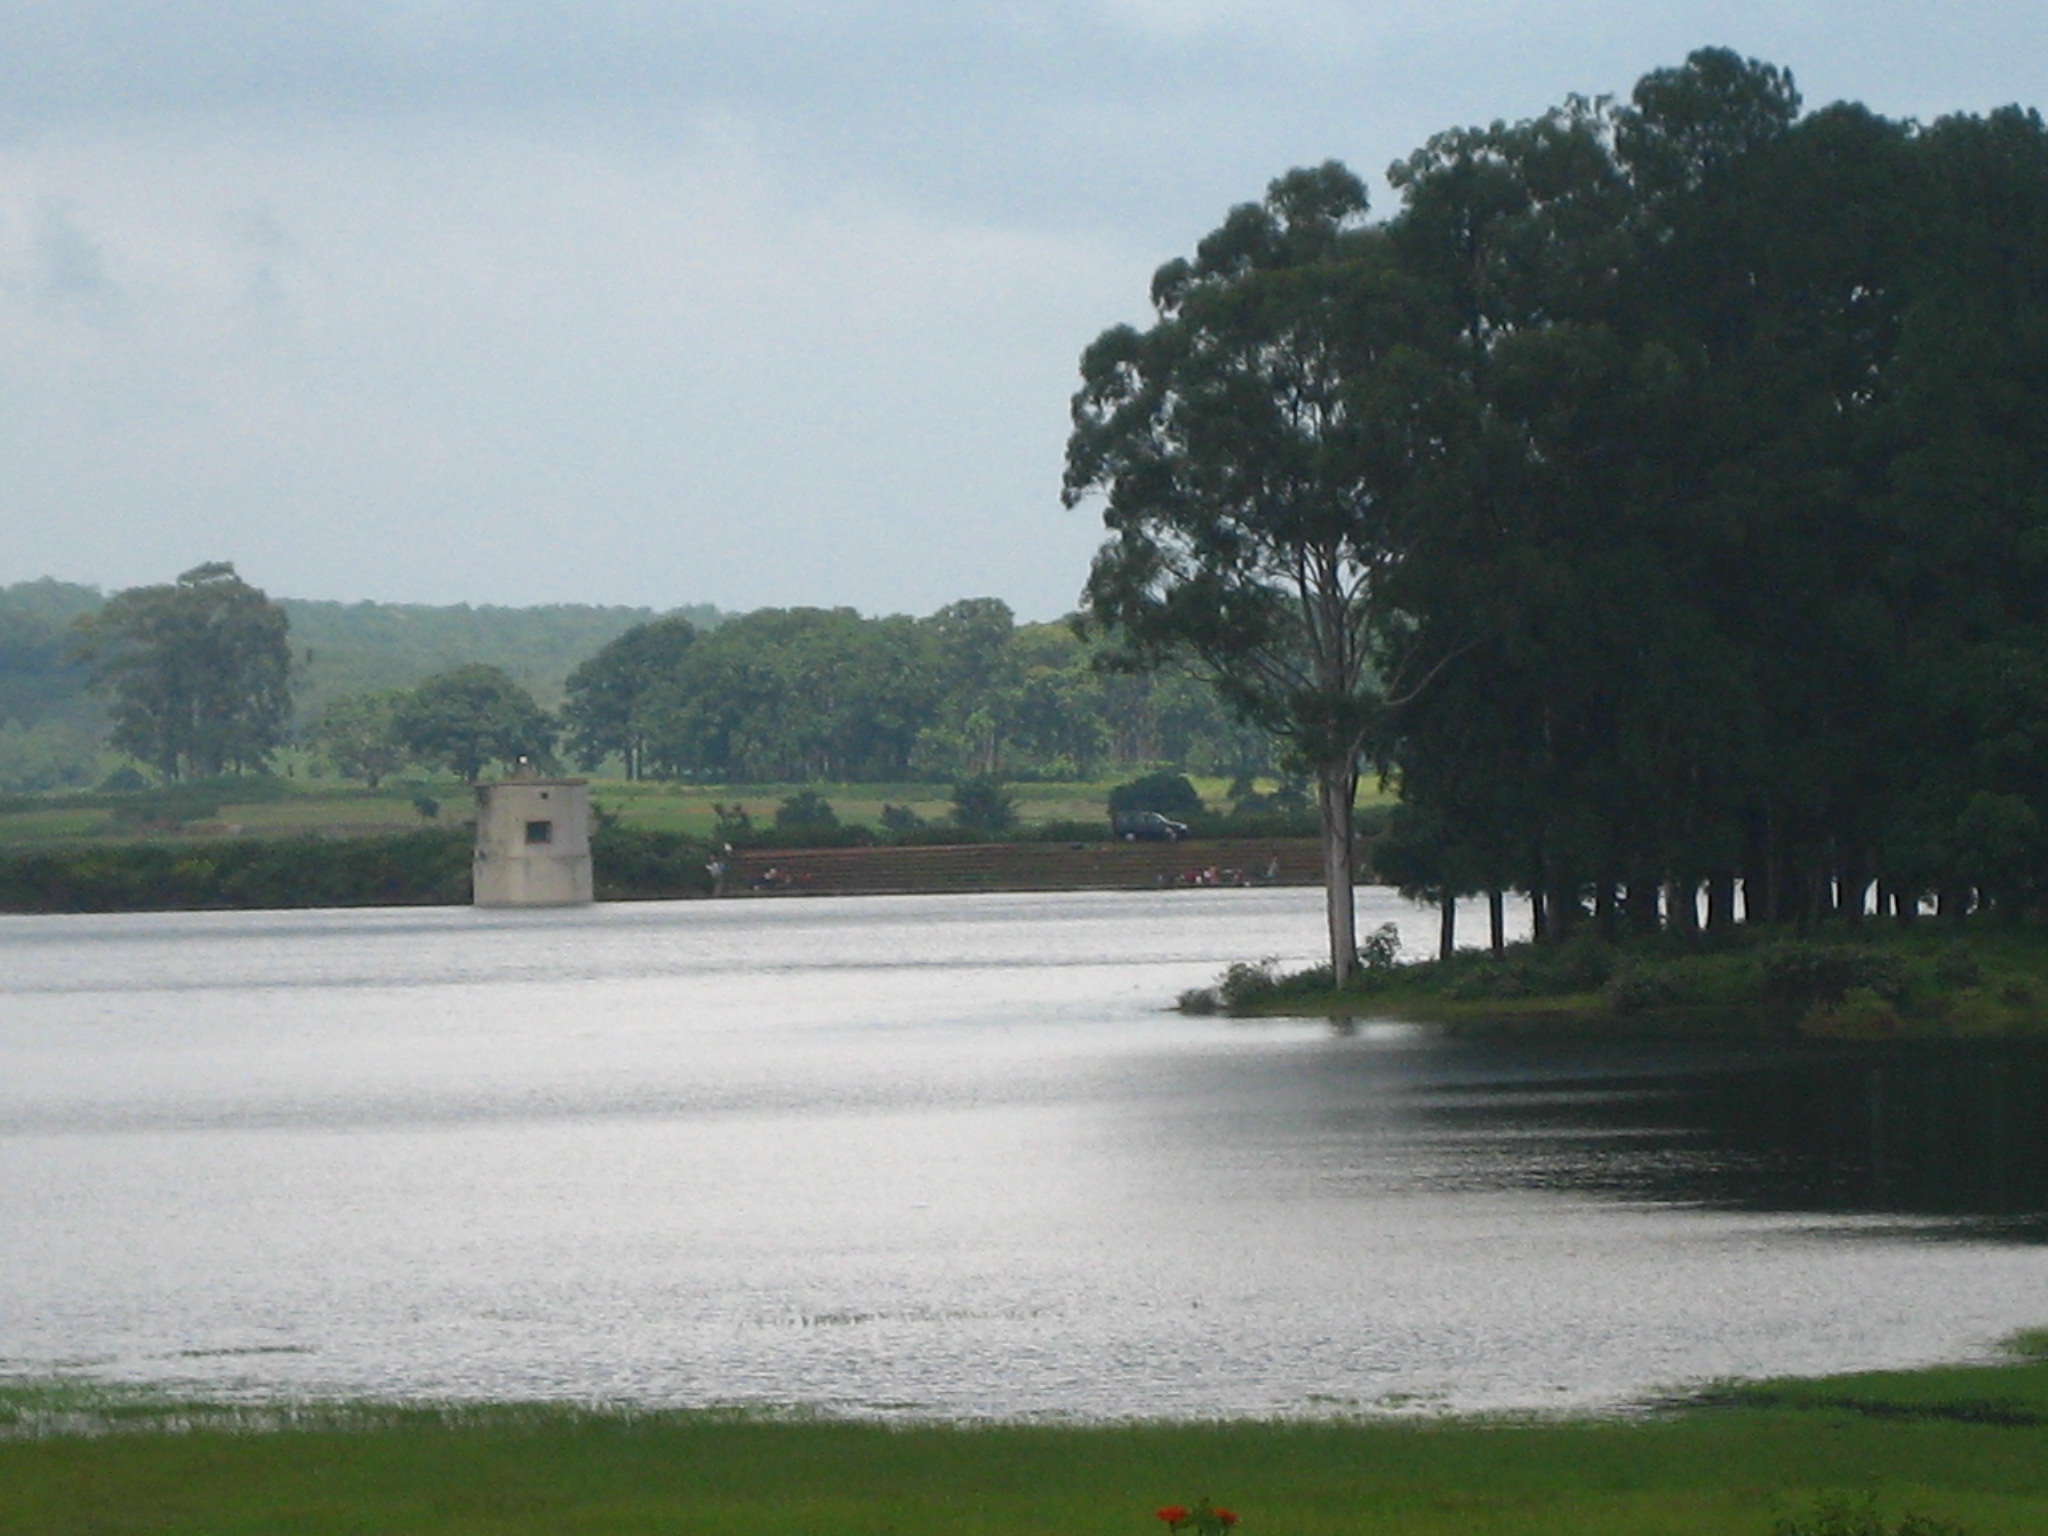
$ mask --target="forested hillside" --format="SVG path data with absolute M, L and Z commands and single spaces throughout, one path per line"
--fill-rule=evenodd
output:
M 566 678 L 577 665 L 625 630 L 658 617 L 653 609 L 564 604 L 531 607 L 406 605 L 366 602 L 349 603 L 283 598 L 299 669 L 295 693 L 299 718 L 310 721 L 329 700 L 339 695 L 413 686 L 430 675 L 477 661 L 499 667 L 549 708 L 559 703 Z M 701 631 L 715 628 L 726 617 L 709 604 L 674 610 Z
M 766 609 L 735 617 L 704 605 L 664 615 L 630 607 L 443 607 L 269 599 L 235 581 L 228 585 L 282 612 L 289 651 L 290 718 L 269 742 L 295 749 L 298 772 L 374 782 L 412 770 L 470 776 L 521 756 L 623 775 L 720 783 L 951 781 L 976 778 L 1079 779 L 1166 764 L 1243 781 L 1275 768 L 1268 738 L 1236 721 L 1214 693 L 1180 670 L 1137 676 L 1103 669 L 1099 649 L 1065 624 L 1020 624 L 998 599 L 963 599 L 926 616 L 864 616 L 850 609 Z M 145 696 L 108 708 L 79 649 L 105 617 L 148 602 L 191 603 L 220 586 L 195 569 L 173 584 L 116 594 L 47 580 L 0 589 L 0 791 L 22 792 L 89 784 L 121 760 L 104 750 L 110 734 L 162 777 L 197 772 L 219 743 L 154 750 L 163 728 L 192 733 L 166 716 L 170 673 L 129 683 Z M 177 651 L 182 647 L 131 628 L 115 649 Z
M 98 609 L 104 599 L 98 589 L 46 579 L 0 587 L 0 791 L 39 790 L 80 783 L 90 778 L 104 726 L 103 708 L 87 691 L 87 671 L 70 656 L 71 624 Z
M 283 598 L 294 662 L 292 685 L 295 724 L 302 730 L 338 695 L 412 687 L 429 676 L 468 662 L 499 667 L 547 705 L 559 704 L 567 675 L 611 638 L 657 616 L 649 609 L 566 604 L 527 608 L 346 603 Z M 0 587 L 0 791 L 19 793 L 91 782 L 99 769 L 106 719 L 103 701 L 88 691 L 89 674 L 74 655 L 77 621 L 99 612 L 109 596 L 94 587 L 46 578 Z M 714 630 L 727 616 L 708 604 L 678 610 L 699 630 Z

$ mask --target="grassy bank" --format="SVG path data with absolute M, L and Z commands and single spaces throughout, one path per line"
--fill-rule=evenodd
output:
M 375 790 L 329 780 L 248 775 L 119 793 L 96 791 L 0 795 L 0 848 L 30 848 L 188 838 L 385 835 L 460 820 L 471 813 L 472 791 L 467 784 L 446 777 L 392 780 Z M 951 813 L 950 785 L 929 783 L 711 785 L 593 779 L 592 799 L 627 829 L 707 839 L 719 834 L 718 806 L 744 809 L 758 829 L 771 829 L 778 805 L 801 792 L 815 792 L 830 802 L 841 825 L 882 833 L 884 807 L 902 807 L 938 827 Z M 1022 836 L 1074 827 L 1092 836 L 1107 835 L 1106 801 L 1114 780 L 1009 784 Z M 1228 781 L 1214 778 L 1193 781 L 1210 806 L 1228 807 Z M 1366 809 L 1389 802 L 1383 791 L 1360 797 Z M 1282 827 L 1254 825 L 1246 835 L 1282 835 Z
M 1609 942 L 1590 932 L 1561 945 L 1512 944 L 1500 958 L 1483 951 L 1462 951 L 1449 961 L 1395 963 L 1388 944 L 1368 938 L 1364 963 L 1352 986 L 1333 990 L 1326 968 L 1285 976 L 1262 964 L 1236 964 L 1213 986 L 1183 995 L 1183 1010 L 1248 1015 L 1379 1016 L 1484 1028 L 1761 1035 L 1792 1034 L 1846 1039 L 2048 1037 L 2048 931 L 1986 922 L 1961 926 L 1923 921 L 1906 929 L 1875 922 L 1818 931 L 1804 938 L 1782 930 L 1738 928 L 1719 935 L 1658 936 Z
M 708 1414 L 631 1414 L 536 1408 L 452 1411 L 341 1409 L 307 1412 L 290 1422 L 106 1401 L 48 1386 L 1 1391 L 0 1527 L 16 1536 L 387 1533 L 393 1536 L 685 1533 L 725 1536 L 934 1536 L 1005 1531 L 1141 1536 L 1165 1530 L 1151 1512 L 1208 1497 L 1239 1512 L 1243 1536 L 1522 1536 L 1871 1536 L 1898 1531 L 2014 1536 L 2048 1531 L 2048 1365 L 2034 1358 L 2001 1365 L 1751 1385 L 1636 1420 L 1554 1423 L 1425 1422 L 1153 1424 L 1090 1427 L 881 1425 Z M 1827 1524 L 1829 1504 L 1876 1511 L 1879 1524 Z

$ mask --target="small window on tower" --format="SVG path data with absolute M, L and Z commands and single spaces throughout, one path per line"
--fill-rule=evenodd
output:
M 525 842 L 529 845 L 552 843 L 552 822 L 548 820 L 534 820 L 525 822 Z

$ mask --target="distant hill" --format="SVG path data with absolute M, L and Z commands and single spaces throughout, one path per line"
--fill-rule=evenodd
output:
M 651 608 L 561 604 L 530 607 L 356 603 L 279 598 L 289 617 L 291 645 L 302 669 L 294 684 L 297 719 L 310 722 L 329 699 L 348 693 L 413 686 L 430 675 L 464 663 L 484 662 L 507 670 L 550 709 L 560 703 L 566 677 L 577 665 L 626 629 L 664 615 Z M 0 790 L 46 789 L 86 782 L 94 775 L 104 717 L 100 702 L 85 692 L 85 675 L 68 657 L 72 623 L 102 606 L 107 595 L 95 587 L 45 578 L 0 587 Z M 708 604 L 674 609 L 702 630 L 714 628 L 730 616 Z
M 581 662 L 629 628 L 664 615 L 651 608 L 559 604 L 532 607 L 399 605 L 368 602 L 349 603 L 279 598 L 290 619 L 292 648 L 304 667 L 295 689 L 300 718 L 311 719 L 332 697 L 379 689 L 410 687 L 429 676 L 461 664 L 481 661 L 504 669 L 551 709 L 560 702 L 566 676 Z M 673 610 L 701 629 L 715 628 L 727 616 L 708 604 Z

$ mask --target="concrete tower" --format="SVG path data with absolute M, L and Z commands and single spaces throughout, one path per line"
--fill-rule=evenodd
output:
M 586 904 L 594 901 L 587 780 L 540 778 L 524 761 L 507 780 L 476 785 L 477 815 L 473 875 L 474 903 L 481 907 L 538 907 Z

